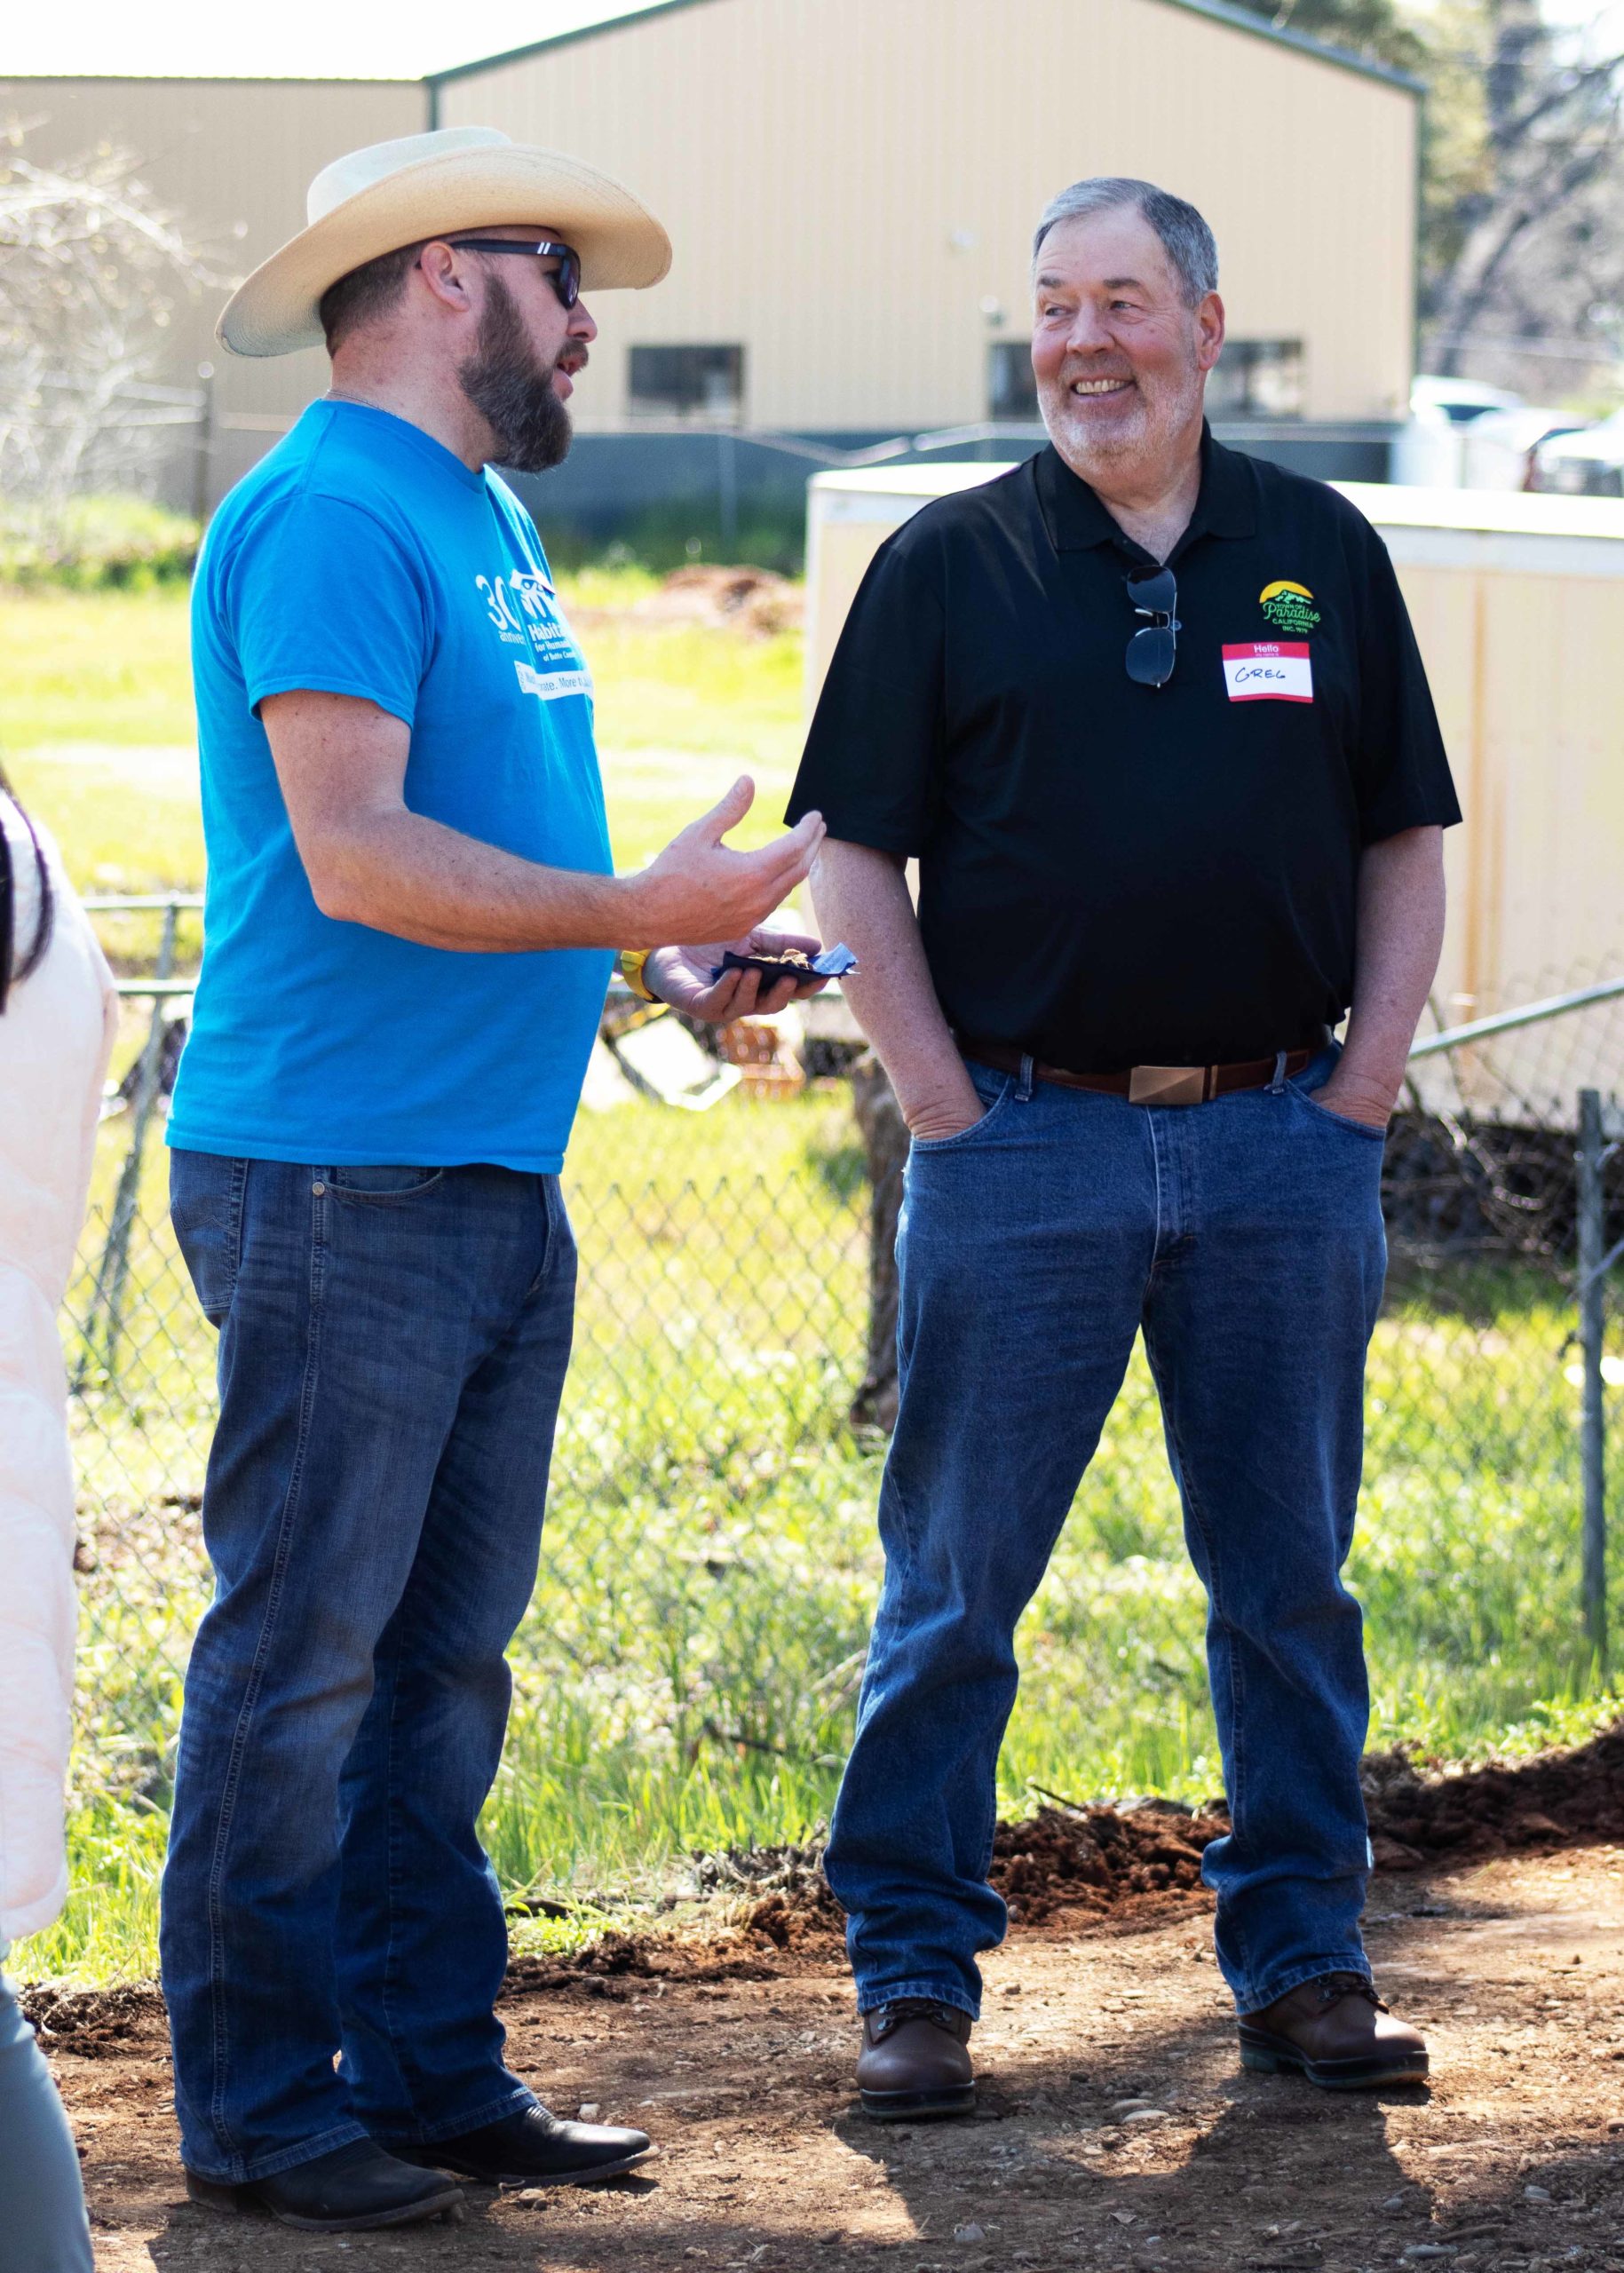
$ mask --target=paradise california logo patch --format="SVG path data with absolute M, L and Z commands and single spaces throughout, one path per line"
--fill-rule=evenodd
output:
M 1277 580 L 1265 585 L 1259 596 L 1263 614 L 1280 632 L 1300 638 L 1320 623 L 1321 616 L 1312 605 L 1313 596 L 1307 587 L 1287 580 Z

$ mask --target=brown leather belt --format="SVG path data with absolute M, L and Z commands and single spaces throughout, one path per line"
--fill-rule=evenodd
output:
M 1031 1067 L 1034 1079 L 1062 1087 L 1127 1097 L 1130 1102 L 1160 1105 L 1195 1105 L 1236 1091 L 1265 1087 L 1275 1079 L 1277 1061 L 1273 1056 L 1261 1059 L 1199 1066 L 1140 1065 L 1114 1073 L 1084 1074 L 1035 1061 Z M 1006 1073 L 1019 1073 L 1024 1054 L 1009 1045 L 959 1035 L 955 1038 L 963 1055 Z M 1285 1054 L 1283 1071 L 1288 1077 L 1301 1071 L 1317 1052 L 1305 1047 Z

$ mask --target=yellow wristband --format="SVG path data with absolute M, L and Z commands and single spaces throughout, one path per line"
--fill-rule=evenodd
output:
M 632 992 L 641 999 L 651 1002 L 660 1000 L 648 986 L 645 976 L 645 966 L 653 950 L 622 950 L 619 959 L 621 973 Z

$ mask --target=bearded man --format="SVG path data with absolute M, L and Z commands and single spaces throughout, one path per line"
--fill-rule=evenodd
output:
M 990 1887 L 998 1746 L 1017 1691 L 1014 1626 L 1040 1580 L 1142 1329 L 1208 1614 L 1208 1658 L 1232 1826 L 1204 1856 L 1246 2065 L 1343 2088 L 1418 2079 L 1426 2048 L 1378 2004 L 1358 1928 L 1370 1856 L 1358 1770 L 1368 1712 L 1359 1607 L 1341 1583 L 1360 1478 L 1363 1359 L 1382 1289 L 1382 1139 L 1439 953 L 1444 907 L 1440 829 L 1459 816 L 1425 679 L 1387 552 L 1363 518 L 1329 488 L 1216 446 L 1202 422 L 1203 388 L 1224 339 L 1216 246 L 1195 209 L 1144 181 L 1082 181 L 1048 208 L 1035 243 L 1033 362 L 1051 447 L 1004 477 L 923 510 L 883 546 L 853 605 L 812 725 L 791 817 L 820 808 L 829 832 L 812 879 L 817 912 L 858 954 L 848 999 L 889 1072 L 912 1136 L 899 1244 L 899 1414 L 881 1494 L 886 1575 L 826 1868 L 845 1909 L 865 2031 L 858 2073 L 866 2110 L 883 2120 L 969 2111 L 978 1953 L 1002 1939 L 1006 1912 Z M 917 916 L 904 875 L 919 860 Z
M 193 639 L 209 869 L 206 953 L 170 1121 L 173 1222 L 204 1310 L 219 1331 L 220 1415 L 207 1473 L 202 1524 L 218 1583 L 188 1667 L 161 1933 L 182 2149 L 193 2197 L 323 2231 L 396 2225 L 459 2210 L 456 2177 L 548 2185 L 626 2171 L 650 2150 L 641 2131 L 556 2121 L 506 2065 L 493 2007 L 507 1960 L 502 1899 L 475 1826 L 498 1764 L 511 1689 L 504 1652 L 534 1585 L 554 1423 L 570 1342 L 575 1258 L 558 1176 L 616 948 L 638 987 L 717 1019 L 782 1004 L 794 985 L 711 970 L 805 874 L 822 829 L 815 816 L 762 851 L 737 854 L 720 840 L 750 803 L 747 780 L 638 875 L 614 875 L 593 740 L 591 688 L 530 519 L 490 465 L 539 471 L 565 455 L 570 394 L 596 332 L 581 287 L 654 285 L 669 264 L 666 234 L 628 192 L 580 162 L 472 128 L 408 138 L 340 159 L 312 186 L 309 226 L 243 284 L 220 321 L 226 347 L 266 355 L 327 340 L 333 386 L 222 503 L 195 579 Z

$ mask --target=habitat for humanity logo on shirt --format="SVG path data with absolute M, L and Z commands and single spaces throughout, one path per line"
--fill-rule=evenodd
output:
M 519 689 L 545 701 L 594 693 L 590 675 L 558 608 L 553 587 L 540 570 L 514 570 L 493 579 L 481 574 L 473 580 L 491 622 L 503 643 L 527 648 L 527 659 L 514 658 Z

